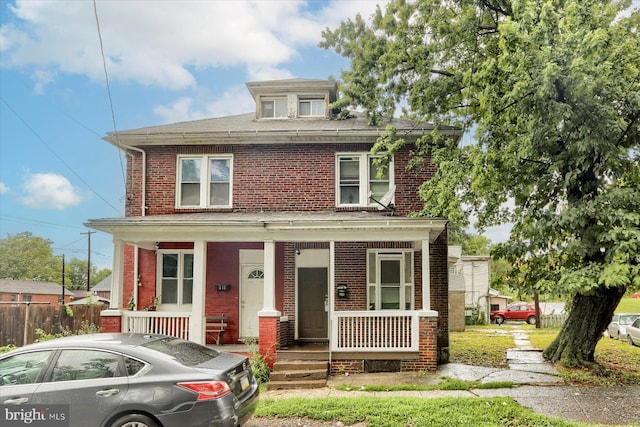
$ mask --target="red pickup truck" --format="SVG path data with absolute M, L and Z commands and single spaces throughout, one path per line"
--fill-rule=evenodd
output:
M 535 306 L 532 304 L 524 302 L 517 302 L 508 305 L 506 310 L 495 310 L 490 313 L 490 321 L 499 324 L 501 324 L 508 320 L 526 321 L 530 324 L 535 324 Z

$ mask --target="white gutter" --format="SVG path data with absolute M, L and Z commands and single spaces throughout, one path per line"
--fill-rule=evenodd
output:
M 146 216 L 146 152 L 143 150 L 136 147 L 119 144 L 115 144 L 119 147 L 138 152 L 142 154 L 142 171 L 141 173 L 142 177 L 141 206 L 141 216 Z

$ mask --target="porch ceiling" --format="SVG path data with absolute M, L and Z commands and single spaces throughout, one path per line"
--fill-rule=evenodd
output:
M 167 241 L 192 241 L 197 240 L 238 242 L 277 241 L 418 241 L 427 239 L 432 243 L 445 228 L 447 220 L 440 218 L 416 218 L 385 216 L 372 212 L 327 212 L 192 213 L 171 215 L 98 219 L 89 220 L 85 225 L 91 228 L 111 234 L 117 239 L 132 243 Z

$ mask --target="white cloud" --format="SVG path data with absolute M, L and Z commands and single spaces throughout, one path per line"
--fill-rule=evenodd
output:
M 9 194 L 11 191 L 9 187 L 4 182 L 0 181 L 0 195 L 7 194 Z
M 28 176 L 22 184 L 23 196 L 19 198 L 20 203 L 32 208 L 62 210 L 77 205 L 83 200 L 78 190 L 63 176 L 52 173 L 36 173 Z
M 358 12 L 367 17 L 375 10 L 376 1 L 336 1 L 318 4 L 312 1 L 198 1 L 98 1 L 97 6 L 100 32 L 111 78 L 172 89 L 180 89 L 197 86 L 192 70 L 218 67 L 245 66 L 253 79 L 290 77 L 282 65 L 296 58 L 298 47 L 315 46 L 320 40 L 322 30 L 327 27 L 335 28 L 341 20 L 353 17 Z M 98 32 L 92 2 L 61 0 L 50 1 L 16 0 L 15 6 L 9 5 L 8 9 L 17 19 L 0 27 L 0 48 L 3 66 L 35 68 L 34 76 L 39 91 L 60 73 L 84 75 L 98 82 L 104 79 Z
M 161 105 L 154 107 L 153 112 L 160 117 L 161 123 L 172 123 L 195 120 L 213 117 L 219 117 L 244 113 L 248 113 L 255 110 L 255 103 L 244 85 L 231 87 L 221 96 L 211 103 L 208 99 L 204 104 L 191 97 L 182 97 L 168 105 Z

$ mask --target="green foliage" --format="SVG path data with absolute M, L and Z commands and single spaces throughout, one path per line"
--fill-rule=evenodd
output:
M 337 390 L 346 391 L 386 392 L 397 391 L 416 391 L 439 390 L 461 390 L 484 389 L 507 388 L 511 388 L 515 385 L 511 382 L 495 382 L 481 383 L 477 381 L 464 381 L 456 378 L 444 377 L 439 383 L 430 385 L 408 384 L 377 384 L 358 386 L 341 384 L 334 388 Z
M 583 0 L 551 1 L 532 0 L 491 2 L 426 0 L 415 2 L 396 0 L 376 12 L 369 23 L 359 16 L 323 33 L 322 47 L 331 48 L 351 60 L 351 69 L 342 73 L 343 104 L 362 107 L 371 123 L 380 123 L 382 118 L 391 117 L 401 102 L 408 107 L 404 114 L 417 121 L 434 123 L 434 132 L 417 143 L 414 153 L 422 161 L 429 157 L 438 170 L 434 178 L 423 184 L 420 191 L 425 203 L 421 215 L 447 218 L 464 227 L 473 213 L 480 229 L 509 222 L 513 224 L 510 240 L 491 249 L 494 256 L 508 260 L 513 267 L 510 286 L 520 292 L 574 296 L 572 304 L 587 304 L 576 295 L 604 295 L 608 289 L 640 288 L 640 125 L 640 10 L 621 15 L 631 2 Z M 475 129 L 475 143 L 461 147 L 438 132 L 446 126 L 456 126 L 464 130 Z M 405 143 L 389 128 L 373 149 L 391 155 Z M 605 314 L 589 324 L 591 337 L 607 322 Z M 570 328 L 578 322 L 567 322 L 562 334 L 576 334 Z M 586 359 L 594 351 L 595 342 L 587 344 Z
M 34 236 L 31 232 L 22 232 L 14 234 L 8 234 L 6 238 L 0 240 L 0 277 L 9 279 L 20 280 L 43 281 L 50 282 L 61 283 L 62 269 L 62 265 L 61 258 L 53 254 L 52 240 Z
M 65 287 L 69 289 L 78 290 L 87 288 L 87 284 L 88 260 L 80 260 L 75 257 L 65 263 Z M 91 276 L 90 280 L 91 286 L 94 286 L 110 274 L 111 274 L 111 269 L 106 269 L 98 270 L 96 266 L 92 264 L 90 274 Z
M 0 347 L 0 354 L 2 354 L 13 350 L 17 348 L 15 345 L 13 345 L 9 344 L 11 345 L 1 346 Z
M 352 425 L 358 423 L 379 427 L 452 425 L 515 426 L 562 426 L 577 425 L 535 414 L 530 410 L 519 405 L 510 398 L 440 398 L 426 399 L 415 397 L 365 397 L 337 398 L 303 398 L 281 399 L 261 399 L 253 417 L 304 418 L 328 421 L 340 421 L 345 425 Z
M 249 357 L 254 375 L 259 385 L 260 384 L 268 384 L 270 376 L 270 371 L 268 366 L 266 362 L 258 350 L 258 347 L 255 342 L 247 342 L 247 344 L 250 356 Z
M 75 331 L 70 330 L 68 327 L 60 327 L 60 333 L 49 333 L 39 328 L 34 331 L 37 338 L 36 338 L 34 342 L 46 341 L 48 340 L 74 335 L 79 335 L 99 333 L 101 332 L 101 328 L 98 326 L 88 321 L 82 321 L 79 329 Z

